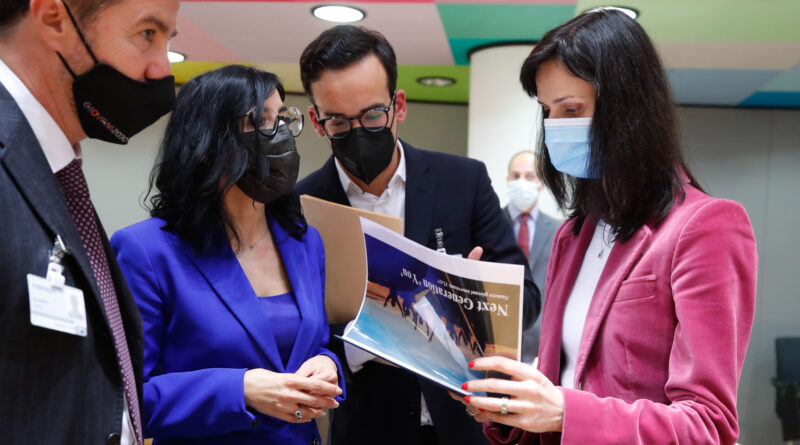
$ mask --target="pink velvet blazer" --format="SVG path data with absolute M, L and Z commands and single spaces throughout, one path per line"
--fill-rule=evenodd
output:
M 734 443 L 738 436 L 736 401 L 737 388 L 754 317 L 757 267 L 756 245 L 750 220 L 742 206 L 735 202 L 710 197 L 686 183 L 686 199 L 676 205 L 659 227 L 643 226 L 629 241 L 615 243 L 591 301 L 577 356 L 574 389 L 562 389 L 565 403 L 562 433 L 535 434 L 487 423 L 484 432 L 494 444 L 533 444 L 539 436 L 543 444 L 655 444 L 659 443 L 720 444 Z M 539 370 L 555 384 L 559 384 L 562 346 L 561 335 L 565 306 L 597 221 L 587 220 L 576 237 L 573 233 L 574 221 L 566 221 L 555 235 L 548 275 L 539 354 Z

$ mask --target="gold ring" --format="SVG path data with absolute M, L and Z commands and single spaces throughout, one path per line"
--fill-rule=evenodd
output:
M 507 415 L 508 413 L 508 397 L 502 397 L 501 400 L 500 414 L 503 415 Z

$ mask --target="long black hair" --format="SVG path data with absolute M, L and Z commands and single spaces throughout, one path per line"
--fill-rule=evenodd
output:
M 241 65 L 230 65 L 195 77 L 181 88 L 167 126 L 155 166 L 151 174 L 148 194 L 150 215 L 166 220 L 165 229 L 192 243 L 199 253 L 229 241 L 225 229 L 231 230 L 235 238 L 234 249 L 239 250 L 241 240 L 224 205 L 224 196 L 245 172 L 248 160 L 247 148 L 242 144 L 241 121 L 253 108 L 255 121 L 260 123 L 265 101 L 276 89 L 283 100 L 285 96 L 281 83 L 274 74 Z M 299 240 L 307 229 L 307 224 L 302 214 L 298 195 L 292 192 L 266 205 L 265 212 L 293 237 Z
M 575 231 L 577 235 L 587 215 L 593 214 L 605 220 L 614 230 L 616 238 L 624 242 L 646 223 L 658 225 L 667 215 L 675 202 L 684 199 L 683 172 L 695 187 L 700 188 L 690 171 L 682 153 L 678 120 L 665 71 L 654 46 L 642 27 L 634 20 L 619 11 L 603 10 L 581 15 L 548 32 L 524 61 L 520 77 L 524 89 L 532 97 L 537 95 L 536 74 L 543 63 L 556 59 L 561 61 L 571 73 L 595 87 L 597 96 L 590 132 L 590 170 L 598 179 L 580 179 L 558 172 L 551 163 L 545 144 L 539 141 L 537 152 L 537 174 L 553 194 L 560 208 L 576 219 Z

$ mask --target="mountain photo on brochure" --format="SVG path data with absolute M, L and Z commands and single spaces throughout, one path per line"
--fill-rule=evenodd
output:
M 484 356 L 498 355 L 520 360 L 522 310 L 523 266 L 469 260 L 431 250 L 361 217 L 367 261 L 367 283 L 361 307 L 354 323 L 341 338 L 345 341 L 462 395 L 470 394 L 460 388 L 464 381 L 485 377 L 483 372 L 471 370 L 467 365 L 471 360 Z

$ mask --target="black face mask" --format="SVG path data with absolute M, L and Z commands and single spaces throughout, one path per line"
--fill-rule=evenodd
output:
M 249 197 L 255 201 L 266 204 L 271 202 L 287 194 L 293 189 L 296 182 L 299 170 L 299 155 L 296 149 L 294 137 L 286 125 L 280 125 L 274 136 L 266 136 L 258 131 L 243 134 L 243 144 L 248 153 L 248 166 L 242 178 L 237 182 L 237 186 Z
M 361 127 L 351 128 L 349 135 L 342 139 L 331 139 L 332 150 L 334 155 L 339 161 L 343 168 L 367 184 L 371 183 L 378 175 L 388 167 L 391 162 L 396 144 L 395 140 L 389 127 L 376 132 L 371 132 Z
M 150 125 L 173 109 L 175 101 L 174 76 L 169 76 L 150 82 L 141 82 L 126 76 L 108 64 L 98 62 L 80 30 L 68 6 L 63 3 L 83 44 L 96 64 L 84 74 L 76 75 L 68 65 L 60 53 L 58 55 L 62 62 L 74 79 L 73 86 L 73 93 L 78 115 L 82 128 L 88 137 L 118 144 L 126 144 L 131 137 Z

